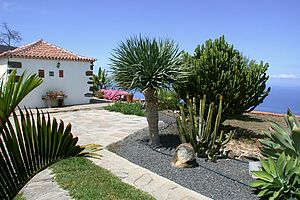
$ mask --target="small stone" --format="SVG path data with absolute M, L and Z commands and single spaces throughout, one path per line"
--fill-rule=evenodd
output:
M 174 167 L 179 168 L 184 168 L 191 167 L 195 166 L 196 162 L 196 155 L 193 146 L 189 143 L 184 143 L 182 144 L 181 144 L 176 148 L 175 153 L 171 161 L 171 165 Z
M 237 158 L 239 156 L 235 154 L 232 150 L 229 150 L 225 152 L 225 154 L 228 158 L 233 159 Z

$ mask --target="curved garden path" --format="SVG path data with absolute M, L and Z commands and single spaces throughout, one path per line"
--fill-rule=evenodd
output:
M 130 115 L 125 115 L 115 112 L 111 112 L 101 109 L 101 106 L 108 104 L 91 104 L 87 105 L 75 106 L 69 107 L 44 109 L 44 111 L 50 112 L 52 117 L 56 117 L 57 119 L 61 119 L 66 123 L 70 122 L 72 125 L 72 131 L 74 135 L 79 137 L 79 144 L 87 144 L 94 143 L 106 146 L 123 138 L 138 130 L 146 127 L 147 123 L 146 118 Z M 101 151 L 102 159 L 91 159 L 94 163 L 109 170 L 124 181 L 140 189 L 149 193 L 157 199 L 166 200 L 164 199 L 177 200 L 210 199 L 206 197 L 183 187 L 146 169 L 136 165 L 128 161 L 105 149 Z M 60 200 L 71 199 L 67 192 L 60 188 L 54 180 L 50 170 L 47 169 L 36 176 L 23 189 L 23 194 L 26 199 L 33 199 L 40 200 L 53 199 Z

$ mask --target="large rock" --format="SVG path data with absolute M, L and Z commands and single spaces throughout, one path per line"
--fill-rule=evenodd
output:
M 178 168 L 182 168 L 193 167 L 197 165 L 196 160 L 196 155 L 193 146 L 189 143 L 184 143 L 182 144 L 181 144 L 176 148 L 175 153 L 171 161 L 171 165 L 174 167 Z

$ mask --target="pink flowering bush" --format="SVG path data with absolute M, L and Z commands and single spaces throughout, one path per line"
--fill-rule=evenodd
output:
M 112 90 L 102 89 L 99 91 L 103 94 L 103 98 L 108 100 L 112 100 L 116 101 L 121 99 L 127 94 L 128 94 L 127 92 L 118 90 Z

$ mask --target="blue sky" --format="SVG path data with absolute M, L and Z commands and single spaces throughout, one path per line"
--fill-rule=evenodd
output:
M 77 0 L 68 0 L 60 1 L 56 0 L 46 1 L 20 0 L 0 0 L 0 22 L 7 22 L 11 28 L 20 31 L 23 38 L 22 44 L 26 44 L 42 38 L 47 41 L 79 54 L 97 58 L 96 66 L 108 67 L 110 54 L 120 41 L 133 35 L 142 34 L 158 37 L 168 37 L 177 41 L 181 49 L 192 53 L 198 44 L 203 44 L 205 40 L 218 37 L 224 34 L 228 42 L 232 44 L 245 55 L 258 61 L 262 60 L 270 64 L 269 73 L 272 77 L 300 78 L 300 0 L 247 0 L 212 0 L 208 1 L 174 0 L 126 0 L 110 0 L 104 1 L 91 0 L 87 1 Z

